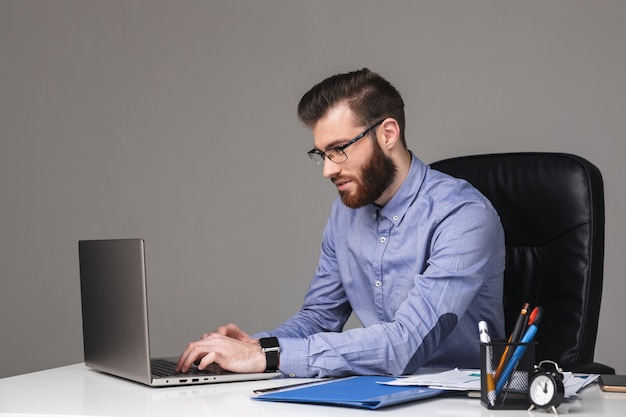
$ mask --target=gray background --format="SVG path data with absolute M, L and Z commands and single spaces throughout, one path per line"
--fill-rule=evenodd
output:
M 619 0 L 451 1 L 447 0 L 323 1 L 315 0 L 144 1 L 0 0 L 0 335 L 0 377 L 83 361 L 78 272 L 77 240 L 91 238 L 140 237 L 146 238 L 151 324 L 154 354 L 178 354 L 188 341 L 231 320 L 251 332 L 270 329 L 297 310 L 317 263 L 321 234 L 335 190 L 305 155 L 312 146 L 311 133 L 296 122 L 295 107 L 303 92 L 326 76 L 368 66 L 393 82 L 406 98 L 408 145 L 426 162 L 466 154 L 511 151 L 560 151 L 578 154 L 598 165 L 605 177 L 607 222 L 604 296 L 595 358 L 626 374 L 626 338 L 623 267 L 626 243 L 626 184 L 623 166 L 626 155 L 626 2 Z

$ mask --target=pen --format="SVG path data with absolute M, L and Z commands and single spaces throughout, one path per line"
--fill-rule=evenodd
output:
M 324 382 L 328 381 L 331 378 L 327 378 L 323 379 L 319 379 L 314 381 L 311 381 L 300 383 L 284 385 L 276 387 L 262 389 L 258 389 L 252 391 L 257 394 L 270 392 L 277 391 L 294 387 L 298 387 L 308 385 Z
M 496 381 L 496 396 L 500 393 L 507 381 L 511 376 L 518 363 L 521 359 L 527 347 L 527 345 L 534 337 L 538 329 L 537 325 L 541 318 L 543 309 L 540 307 L 536 307 L 532 312 L 529 318 L 529 325 L 526 331 L 520 341 L 521 345 L 517 346 L 513 354 L 510 359 L 506 364 L 499 379 Z
M 502 355 L 499 363 L 496 370 L 494 379 L 497 381 L 500 376 L 505 363 L 509 360 L 513 352 L 510 345 L 512 343 L 518 343 L 521 336 L 524 330 L 526 321 L 526 316 L 529 305 L 530 304 L 525 302 L 518 317 L 513 330 L 508 340 L 508 343 L 505 348 Z
M 495 405 L 495 400 L 496 396 L 495 391 L 495 387 L 492 368 L 493 366 L 493 356 L 491 342 L 488 332 L 487 322 L 481 320 L 478 324 L 480 339 L 481 343 L 485 344 L 486 354 L 485 363 L 485 370 L 486 374 L 485 377 L 487 388 L 487 398 L 491 406 Z

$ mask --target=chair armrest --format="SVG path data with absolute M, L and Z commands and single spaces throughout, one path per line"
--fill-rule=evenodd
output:
M 584 363 L 570 364 L 562 365 L 562 369 L 565 371 L 569 371 L 574 373 L 595 374 L 615 374 L 615 369 L 606 365 L 599 363 L 593 362 L 588 363 Z

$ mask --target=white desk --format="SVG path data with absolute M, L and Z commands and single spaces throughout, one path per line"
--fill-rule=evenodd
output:
M 327 406 L 263 402 L 251 399 L 253 389 L 273 387 L 303 381 L 290 379 L 280 379 L 252 382 L 242 382 L 199 386 L 156 388 L 147 387 L 96 372 L 87 368 L 82 364 L 78 364 L 23 375 L 0 379 L 0 416 L 11 415 L 31 416 L 36 415 L 75 416 L 236 416 L 293 417 L 382 415 L 389 416 L 482 416 L 508 417 L 519 416 L 546 416 L 555 415 L 540 411 L 528 412 L 524 410 L 489 410 L 482 406 L 479 400 L 461 397 L 451 398 L 437 398 L 371 411 Z M 595 383 L 583 391 L 578 399 L 562 404 L 558 409 L 559 415 L 569 414 L 581 417 L 624 416 L 626 412 L 626 394 L 603 393 Z

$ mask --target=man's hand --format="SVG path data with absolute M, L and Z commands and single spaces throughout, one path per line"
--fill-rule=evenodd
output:
M 212 363 L 216 363 L 224 369 L 233 372 L 264 372 L 266 368 L 266 359 L 259 346 L 257 341 L 233 324 L 220 327 L 217 331 L 205 334 L 198 340 L 190 343 L 180 357 L 176 368 L 177 372 L 187 372 L 194 363 L 198 363 L 198 369 L 203 370 Z
M 228 324 L 220 327 L 214 332 L 219 334 L 225 336 L 247 343 L 253 343 L 258 344 L 258 340 L 250 337 L 247 333 L 240 329 L 237 325 L 233 323 Z M 202 338 L 208 337 L 212 333 L 207 333 L 202 336 Z

